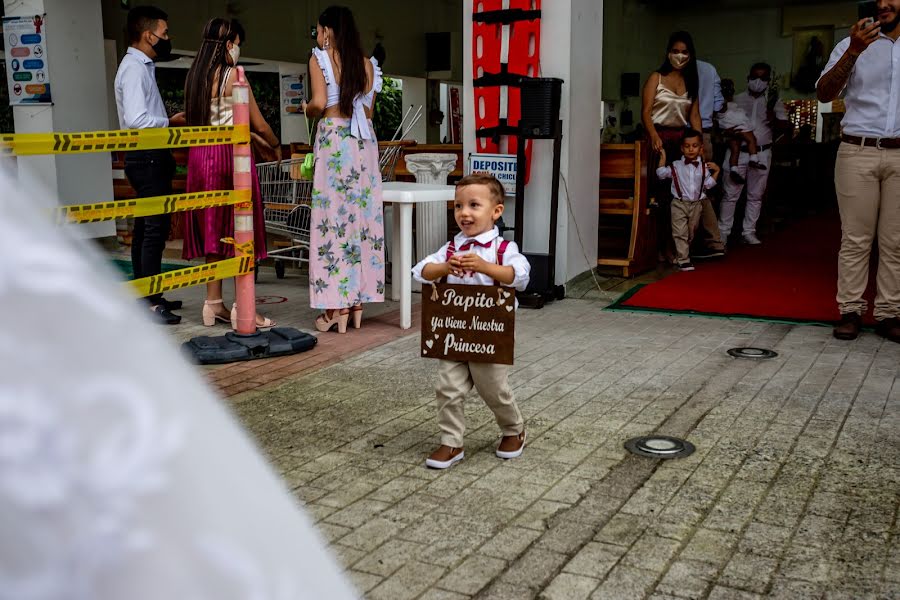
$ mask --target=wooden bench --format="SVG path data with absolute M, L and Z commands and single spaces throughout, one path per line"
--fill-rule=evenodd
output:
M 623 276 L 629 277 L 653 267 L 656 262 L 656 237 L 655 222 L 648 207 L 647 182 L 647 150 L 640 141 L 633 144 L 601 144 L 599 172 L 599 183 L 598 266 L 620 268 Z

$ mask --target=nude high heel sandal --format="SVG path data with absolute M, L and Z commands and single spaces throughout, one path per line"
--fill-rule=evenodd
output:
M 202 311 L 202 317 L 203 325 L 207 327 L 211 327 L 217 322 L 228 323 L 229 319 L 217 313 L 213 307 L 217 305 L 223 304 L 223 299 L 209 301 L 209 300 L 204 301 L 204 305 Z
M 362 321 L 363 308 L 361 305 L 357 305 L 350 308 L 350 313 L 352 316 L 353 325 L 355 329 L 360 329 Z
M 342 314 L 336 309 L 331 312 L 330 318 L 327 311 L 319 315 L 315 321 L 315 327 L 320 332 L 328 332 L 337 326 L 338 332 L 342 334 L 346 333 L 348 323 L 350 315 L 349 311 Z
M 260 315 L 256 315 L 256 325 L 257 329 L 262 329 L 271 328 L 276 326 L 276 322 L 268 317 L 263 318 L 261 323 L 259 319 Z M 231 314 L 231 322 L 233 330 L 237 331 L 237 306 L 235 302 L 232 307 Z

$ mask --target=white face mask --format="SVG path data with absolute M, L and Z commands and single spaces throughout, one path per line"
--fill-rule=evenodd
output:
M 669 58 L 670 64 L 676 69 L 682 69 L 688 63 L 690 59 L 690 55 L 685 53 L 670 53 Z
M 240 56 L 240 48 L 237 44 L 233 44 L 230 50 L 228 50 L 229 55 L 232 60 L 232 65 L 237 66 Z
M 755 79 L 749 80 L 748 84 L 748 88 L 751 92 L 756 93 L 761 93 L 765 91 L 768 87 L 769 83 L 759 78 Z

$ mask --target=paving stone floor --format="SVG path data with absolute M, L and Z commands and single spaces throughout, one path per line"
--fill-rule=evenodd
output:
M 433 402 L 435 363 L 418 357 L 418 337 L 397 332 L 356 353 L 333 353 L 331 360 L 297 374 L 286 374 L 244 392 L 235 387 L 227 400 L 310 515 L 362 595 L 377 600 L 682 598 L 900 598 L 900 347 L 868 333 L 852 343 L 835 341 L 827 328 L 732 320 L 602 311 L 608 297 L 586 293 L 536 311 L 519 311 L 517 356 L 510 378 L 527 421 L 529 443 L 522 458 L 505 462 L 492 455 L 499 434 L 489 412 L 475 395 L 467 404 L 466 459 L 448 471 L 425 470 L 423 460 L 438 442 Z M 627 438 L 653 432 L 685 437 L 698 448 L 690 458 L 662 461 L 628 455 L 622 445 Z M 724 350 L 746 344 L 773 348 L 780 356 L 768 361 L 733 360 Z

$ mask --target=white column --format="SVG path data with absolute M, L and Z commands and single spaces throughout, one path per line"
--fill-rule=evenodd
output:
M 563 122 L 563 141 L 561 155 L 561 173 L 567 183 L 572 207 L 571 215 L 567 206 L 566 185 L 560 184 L 556 258 L 556 283 L 562 284 L 596 265 L 599 179 L 599 150 L 602 126 L 599 105 L 601 94 L 603 21 L 603 0 L 556 0 L 544 3 L 541 24 L 541 76 L 563 78 L 560 118 Z M 524 252 L 548 252 L 550 197 L 552 178 L 552 140 L 535 140 L 533 148 L 531 180 L 526 189 L 525 203 Z M 463 126 L 464 157 L 475 151 L 474 101 L 471 24 L 473 0 L 463 0 L 464 87 L 462 100 L 466 117 Z M 505 222 L 514 223 L 514 215 L 510 205 L 504 215 Z
M 444 244 L 447 240 L 447 208 L 445 203 L 423 203 L 416 206 L 416 258 L 420 260 Z M 434 153 L 408 154 L 405 159 L 407 168 L 416 178 L 417 183 L 446 185 L 449 174 L 456 166 L 457 158 L 455 154 Z
M 46 13 L 46 29 L 45 52 L 53 105 L 14 107 L 15 133 L 73 132 L 109 129 L 109 122 L 104 45 L 102 25 L 101 0 L 4 0 L 5 16 L 32 16 Z M 60 204 L 77 204 L 113 200 L 112 165 L 109 153 L 22 157 L 17 158 L 18 176 L 23 188 L 36 194 L 47 195 Z M 80 226 L 78 231 L 88 237 L 115 236 L 115 224 L 111 221 Z

